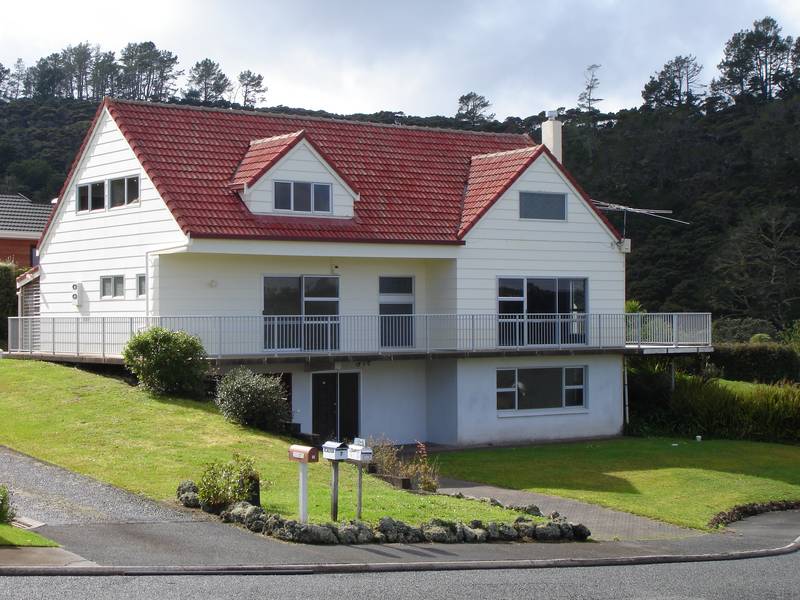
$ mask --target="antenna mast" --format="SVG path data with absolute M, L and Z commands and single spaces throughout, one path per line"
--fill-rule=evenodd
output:
M 592 199 L 593 204 L 599 209 L 606 212 L 623 212 L 623 237 L 626 237 L 627 217 L 628 213 L 639 214 L 655 217 L 661 219 L 686 225 L 690 225 L 691 223 L 671 217 L 663 216 L 668 214 L 672 214 L 673 210 L 659 209 L 635 208 L 613 203 L 606 202 Z

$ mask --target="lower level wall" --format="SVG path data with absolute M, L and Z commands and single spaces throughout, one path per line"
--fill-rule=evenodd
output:
M 458 444 L 462 445 L 518 441 L 531 442 L 560 439 L 609 436 L 621 433 L 623 421 L 622 359 L 621 355 L 581 355 L 573 356 L 460 359 L 458 363 Z M 520 412 L 498 411 L 496 407 L 496 369 L 501 368 L 547 367 L 586 366 L 585 407 Z

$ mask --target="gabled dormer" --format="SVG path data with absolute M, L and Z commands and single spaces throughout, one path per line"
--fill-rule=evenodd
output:
M 289 134 L 253 140 L 237 169 L 231 184 L 253 214 L 331 218 L 353 218 L 354 204 L 358 199 L 358 195 L 321 153 L 304 131 L 300 130 Z

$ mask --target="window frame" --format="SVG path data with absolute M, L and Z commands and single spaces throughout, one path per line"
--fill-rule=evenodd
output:
M 333 215 L 333 206 L 334 202 L 333 191 L 333 184 L 328 182 L 309 181 L 278 179 L 274 179 L 272 188 L 273 198 L 273 211 L 283 214 L 326 216 Z M 308 184 L 310 187 L 310 210 L 308 211 L 295 209 L 295 184 Z M 314 191 L 317 186 L 323 186 L 328 188 L 329 194 L 329 208 L 327 211 L 315 210 L 315 204 Z M 277 193 L 276 189 L 278 183 L 290 185 L 290 208 L 277 208 L 276 203 Z
M 127 175 L 119 177 L 110 178 L 106 180 L 106 187 L 107 191 L 106 196 L 106 202 L 107 210 L 115 210 L 127 207 L 127 206 L 138 205 L 141 203 L 141 179 L 138 173 L 134 175 Z M 112 206 L 111 187 L 114 181 L 123 181 L 124 199 L 123 204 L 116 206 Z M 128 181 L 132 179 L 136 179 L 139 192 L 135 200 L 130 200 L 128 197 Z
M 569 194 L 566 192 L 555 192 L 527 190 L 520 190 L 518 193 L 518 219 L 525 221 L 538 221 L 552 223 L 565 223 L 569 221 Z M 522 203 L 523 194 L 533 194 L 553 196 L 562 196 L 564 201 L 564 217 L 560 219 L 539 217 L 522 217 Z
M 104 275 L 99 278 L 99 294 L 100 300 L 114 300 L 125 299 L 125 276 L 120 274 L 114 275 Z M 111 280 L 111 295 L 104 295 L 103 284 L 104 280 Z M 122 279 L 122 295 L 115 295 L 115 279 Z
M 509 275 L 498 275 L 495 277 L 496 303 L 496 310 L 498 315 L 503 314 L 519 314 L 521 317 L 529 315 L 544 314 L 573 314 L 571 313 L 528 313 L 528 280 L 554 280 L 556 283 L 556 311 L 558 308 L 558 287 L 560 281 L 581 280 L 584 282 L 584 298 L 585 310 L 581 313 L 575 314 L 590 314 L 591 310 L 589 302 L 590 278 L 585 275 L 566 276 L 554 275 L 520 275 L 513 274 Z M 523 281 L 522 296 L 511 296 L 505 297 L 500 295 L 500 281 L 504 279 L 520 279 Z M 500 313 L 500 302 L 523 302 L 523 313 Z
M 141 273 L 136 275 L 135 282 L 136 280 L 136 297 L 140 299 L 142 298 L 146 298 L 147 294 L 147 278 L 146 274 Z M 144 280 L 143 292 L 140 286 L 140 280 Z
M 382 348 L 409 348 L 414 347 L 416 340 L 416 283 L 414 275 L 400 274 L 378 274 L 378 307 L 379 321 L 381 322 L 380 339 Z M 411 293 L 381 293 L 380 284 L 382 278 L 398 278 L 411 280 Z M 396 337 L 385 338 L 383 329 L 384 323 L 392 321 L 383 317 L 407 317 L 407 320 L 397 319 L 401 327 L 405 325 L 408 329 L 402 329 L 392 332 Z M 411 311 L 409 315 L 397 314 L 391 314 L 385 315 L 380 312 L 383 305 L 407 305 L 411 307 Z M 396 344 L 385 343 L 386 339 L 395 339 L 403 343 Z
M 588 412 L 588 385 L 589 367 L 585 364 L 569 365 L 506 367 L 499 367 L 494 368 L 495 386 L 495 408 L 498 417 L 524 415 L 539 415 L 573 413 L 578 412 L 583 413 Z M 561 407 L 530 408 L 519 409 L 519 370 L 540 370 L 542 369 L 559 369 L 561 373 Z M 501 388 L 496 385 L 499 371 L 514 371 L 514 386 L 509 388 Z M 567 369 L 583 369 L 583 385 L 566 385 L 566 373 Z M 502 409 L 497 407 L 498 394 L 514 392 L 514 408 Z M 566 405 L 567 390 L 581 389 L 583 401 L 582 405 L 570 406 Z
M 104 179 L 105 180 L 96 180 L 75 185 L 75 208 L 77 214 L 86 214 L 103 212 L 107 210 L 109 190 L 108 181 Z M 103 184 L 103 206 L 100 208 L 92 208 L 92 186 L 97 184 Z M 80 209 L 80 188 L 87 188 L 88 192 L 87 201 L 87 209 Z

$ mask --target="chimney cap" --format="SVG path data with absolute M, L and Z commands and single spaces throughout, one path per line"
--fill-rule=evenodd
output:
M 558 115 L 558 111 L 556 110 L 549 110 L 547 111 L 546 112 L 546 117 L 550 120 L 556 120 L 556 119 Z

